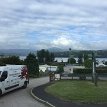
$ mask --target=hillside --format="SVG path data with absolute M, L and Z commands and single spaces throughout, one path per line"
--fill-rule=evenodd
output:
M 25 56 L 29 54 L 27 53 L 31 53 L 29 52 L 34 53 L 36 52 L 34 50 L 26 49 L 0 49 L 0 55 L 4 55 L 7 56 L 12 55 L 21 56 Z
M 31 49 L 0 49 L 0 55 L 3 56 L 1 55 L 8 56 L 12 55 L 21 56 L 27 56 L 31 51 L 31 53 L 35 53 L 38 51 Z M 69 51 L 65 50 L 67 49 L 62 49 L 54 47 L 55 48 L 49 48 L 48 51 L 53 52 L 55 55 L 55 57 L 68 57 L 69 55 Z M 78 57 L 79 54 L 85 54 L 83 53 L 89 54 L 87 53 L 92 53 L 92 51 L 90 50 L 72 50 L 71 53 L 75 56 L 73 57 Z M 101 58 L 107 58 L 107 50 L 97 50 L 96 53 L 96 57 Z

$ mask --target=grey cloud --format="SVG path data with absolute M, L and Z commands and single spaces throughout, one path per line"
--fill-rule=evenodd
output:
M 107 22 L 106 24 L 107 15 L 106 11 L 107 1 L 105 0 L 101 1 L 95 0 L 93 0 L 93 2 L 89 0 L 71 0 L 73 1 L 67 0 L 18 0 L 3 0 L 0 5 L 0 44 L 3 48 L 7 47 L 9 48 L 13 48 L 15 43 L 17 49 L 17 47 L 24 48 L 28 47 L 31 48 L 31 47 L 36 48 L 34 47 L 40 48 L 44 47 L 45 48 L 50 47 L 55 45 L 53 41 L 55 41 L 58 35 L 60 38 L 60 34 L 64 32 L 66 37 L 70 35 L 72 42 L 68 45 L 64 47 L 70 47 L 78 49 L 86 49 L 87 47 L 92 49 L 93 48 L 91 45 L 97 42 L 91 43 L 92 39 L 88 44 L 84 43 L 80 40 L 83 35 L 85 35 L 86 42 L 87 40 L 88 42 L 90 35 L 92 38 L 92 34 L 94 36 L 94 40 L 99 40 L 101 44 L 101 40 L 102 38 L 102 43 L 107 33 Z M 39 42 L 37 42 L 41 40 L 36 39 L 39 34 L 40 35 L 40 37 L 46 36 L 43 38 L 47 38 L 50 36 L 54 36 L 51 40 L 47 39 L 48 43 L 43 41 Z M 28 34 L 29 32 L 33 32 L 37 33 L 35 36 L 35 43 L 31 38 L 29 41 Z M 106 48 L 105 44 L 104 46 L 100 45 L 99 48 Z M 94 48 L 98 48 L 98 46 L 94 45 Z M 8 44 L 6 44 L 7 39 L 8 40 Z M 61 47 L 60 43 L 58 46 Z M 71 28 L 75 27 L 74 28 L 74 29 Z M 75 37 L 75 38 L 72 37 L 76 36 Z M 32 38 L 32 34 L 31 37 Z

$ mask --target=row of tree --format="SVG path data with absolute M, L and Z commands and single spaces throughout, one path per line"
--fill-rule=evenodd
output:
M 19 56 L 11 56 L 7 57 L 1 57 L 0 60 L 0 65 L 2 66 L 8 64 L 14 64 L 18 65 L 23 63 L 23 61 L 19 59 Z
M 78 63 L 79 65 L 83 65 L 87 68 L 93 67 L 92 66 L 92 58 L 89 57 L 88 54 L 79 54 L 78 57 Z M 68 63 L 72 64 L 76 64 L 76 60 L 73 58 L 69 58 L 68 61 Z
M 39 63 L 41 64 L 45 64 L 49 62 L 53 62 L 55 57 L 54 54 L 55 53 L 52 53 L 47 50 L 41 49 L 43 50 L 37 51 L 37 55 Z
M 37 57 L 35 54 L 31 53 L 29 53 L 25 60 L 20 60 L 19 56 L 15 56 L 3 57 L 0 58 L 0 66 L 3 66 L 7 64 L 22 65 L 27 65 L 29 73 L 30 76 L 33 77 L 38 77 L 39 75 L 39 64 L 42 64 L 54 61 L 54 54 L 49 52 L 49 51 L 42 49 L 44 50 L 41 50 L 37 52 Z
M 42 64 L 49 64 L 53 65 L 51 64 L 56 64 L 57 67 L 58 65 L 58 72 L 60 73 L 64 71 L 63 68 L 63 67 L 65 63 L 61 62 L 63 63 L 60 64 L 56 62 L 54 62 L 54 58 L 55 58 L 54 54 L 46 50 L 43 49 L 39 51 L 38 50 L 37 55 L 30 53 L 28 55 L 25 60 L 19 60 L 21 59 L 17 56 L 1 57 L 0 60 L 0 65 L 12 64 L 17 65 L 27 65 L 29 72 L 30 76 L 34 77 L 38 77 L 39 75 L 39 65 Z M 78 63 L 79 65 L 83 65 L 88 68 L 92 67 L 92 59 L 89 59 L 91 58 L 87 55 L 89 54 L 80 54 L 78 57 Z M 70 58 L 68 61 L 68 63 L 73 64 L 77 63 L 75 62 L 77 61 L 73 58 Z M 107 64 L 107 62 L 104 63 Z
M 89 55 L 86 53 L 84 54 L 79 54 L 78 59 L 78 63 L 79 65 L 83 65 L 87 68 L 92 68 L 92 64 L 93 60 L 92 62 L 93 58 L 92 56 L 94 55 L 90 54 Z M 74 58 L 70 58 L 69 60 L 68 58 L 68 63 L 72 64 L 76 64 L 76 60 Z M 107 65 L 107 61 L 103 61 L 102 63 L 106 65 Z M 98 64 L 98 61 L 96 59 L 96 64 Z

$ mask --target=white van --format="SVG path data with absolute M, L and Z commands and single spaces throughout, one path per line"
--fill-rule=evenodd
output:
M 28 71 L 26 66 L 24 65 L 7 65 L 5 66 L 1 66 L 0 69 L 0 95 L 4 94 L 5 93 L 20 87 L 26 88 L 28 83 L 29 83 Z

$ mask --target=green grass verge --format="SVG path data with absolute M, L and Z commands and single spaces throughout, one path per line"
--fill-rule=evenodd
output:
M 107 81 L 99 81 L 98 84 L 97 88 L 95 85 L 94 87 L 94 84 L 90 81 L 71 81 L 61 80 L 63 81 L 59 81 L 54 84 L 51 85 L 46 88 L 45 91 L 61 99 L 68 101 L 77 101 L 87 103 L 103 103 L 107 102 Z

